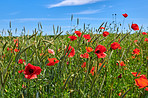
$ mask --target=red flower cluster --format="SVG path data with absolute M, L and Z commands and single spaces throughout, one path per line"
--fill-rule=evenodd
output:
M 146 87 L 146 89 L 144 90 L 148 91 L 148 88 L 146 86 L 148 86 L 148 81 L 145 75 L 141 75 L 140 78 L 136 79 L 135 80 L 135 85 L 136 85 L 140 88 L 145 88 Z
M 117 65 L 121 64 L 120 65 L 121 67 L 126 65 L 124 63 L 123 61 L 117 61 L 119 62 L 115 64 Z M 120 64 L 118 64 L 118 63 L 119 63 Z
M 83 68 L 87 67 L 86 66 L 86 62 L 85 62 L 80 66 Z
M 90 47 L 85 47 L 85 48 L 88 53 L 93 51 L 94 50 Z
M 133 74 L 133 76 L 135 76 L 135 77 L 140 77 L 141 78 L 135 79 L 135 85 L 137 85 L 139 88 L 145 88 L 146 91 L 148 91 L 148 87 L 145 86 L 148 86 L 148 81 L 145 75 L 142 74 L 141 76 L 139 72 L 138 75 L 137 75 L 137 72 L 131 72 Z M 137 76 L 136 75 L 137 75 Z M 145 87 L 146 87 L 146 88 Z
M 136 78 L 136 74 L 137 76 L 138 77 L 139 77 L 141 73 L 138 73 L 138 76 L 137 74 L 137 72 L 131 72 L 133 76 L 135 76 Z
M 15 52 L 19 52 L 19 49 L 15 48 L 17 49 L 14 49 Z
M 138 42 L 138 40 L 134 40 L 134 43 Z
M 26 61 L 22 59 L 21 59 L 19 59 L 18 64 L 24 64 L 22 63 Z
M 147 35 L 147 33 L 146 32 L 142 32 L 143 35 Z
M 18 47 L 18 39 L 14 39 L 14 43 L 16 43 L 16 47 Z
M 81 54 L 80 57 L 83 58 L 89 58 L 89 54 L 87 53 L 83 53 L 85 54 Z
M 97 69 L 94 65 L 91 70 L 90 69 L 90 73 L 91 73 L 93 77 L 94 73 L 95 71 L 96 73 Z
M 132 24 L 131 27 L 134 31 L 139 30 L 139 26 L 136 24 Z
M 7 49 L 8 52 L 10 50 L 8 46 Z
M 41 68 L 38 66 L 34 66 L 31 64 L 29 62 L 25 68 L 24 72 L 25 76 L 25 78 L 29 79 L 33 79 L 37 78 L 37 74 L 38 76 L 41 72 Z
M 98 58 L 105 58 L 106 56 L 106 54 L 104 53 L 106 50 L 106 48 L 102 45 L 98 45 L 96 48 L 94 53 L 96 54 Z
M 69 51 L 71 52 L 69 54 L 68 57 L 73 57 L 75 55 L 75 49 L 72 46 L 69 45 L 68 50 L 67 49 L 66 56 L 68 54 Z M 65 49 L 66 52 L 66 49 Z M 67 48 L 67 47 L 66 47 Z M 70 50 L 71 50 L 71 51 Z
M 24 72 L 24 70 L 20 70 L 20 71 L 17 72 L 20 73 Z
M 80 37 L 82 33 L 79 31 L 75 31 L 76 34 Z
M 87 40 L 91 39 L 90 35 L 89 34 L 86 34 L 82 36 Z
M 127 13 L 123 14 L 122 14 L 125 18 L 129 15 L 125 14 Z
M 138 54 L 140 54 L 140 50 L 136 48 L 137 49 L 134 49 L 132 54 L 140 55 Z
M 122 93 L 120 92 L 120 93 L 116 95 L 121 96 Z
M 105 31 L 104 30 L 103 35 L 105 37 L 109 35 L 109 32 Z
M 144 38 L 146 39 L 143 41 L 148 42 L 148 38 Z
M 106 29 L 104 27 L 100 27 L 100 29 Z
M 77 37 L 75 36 L 69 36 L 68 38 L 72 39 L 70 40 L 73 41 L 77 39 Z
M 118 48 L 120 48 L 120 44 L 117 43 L 119 42 L 114 42 L 111 44 L 111 48 L 114 50 Z
M 50 66 L 52 66 L 59 62 L 60 61 L 55 58 L 48 58 L 49 63 L 45 65 Z
M 133 60 L 135 57 L 135 56 L 131 56 Z
M 13 49 L 8 47 L 7 46 L 7 51 L 11 50 L 11 54 L 13 51 Z M 19 49 L 15 48 L 14 50 L 15 52 L 19 52 Z

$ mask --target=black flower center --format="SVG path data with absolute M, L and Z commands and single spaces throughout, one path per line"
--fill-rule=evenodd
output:
M 33 73 L 34 70 L 33 69 L 29 69 L 29 72 L 32 73 Z
M 100 53 L 100 50 L 97 50 L 96 53 Z

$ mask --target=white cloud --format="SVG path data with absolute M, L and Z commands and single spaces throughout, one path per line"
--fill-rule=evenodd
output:
M 58 7 L 63 6 L 68 6 L 81 5 L 95 3 L 100 1 L 104 1 L 102 0 L 64 0 L 61 2 L 56 4 L 48 5 L 48 8 Z
M 102 12 L 102 10 L 100 9 L 96 10 L 86 10 L 76 13 L 72 13 L 75 14 L 93 14 Z

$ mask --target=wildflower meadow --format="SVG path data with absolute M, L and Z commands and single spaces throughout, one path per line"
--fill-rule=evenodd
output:
M 11 28 L 11 23 L 10 21 L 9 29 L 5 32 L 1 31 L 0 42 L 0 94 L 1 98 L 121 98 L 148 98 L 148 34 L 146 30 L 138 25 L 135 19 L 135 23 L 129 23 L 128 28 L 124 29 L 124 24 L 119 24 L 104 22 L 102 24 L 98 24 L 98 28 L 90 28 L 85 23 L 83 28 L 72 27 L 70 31 L 68 31 L 64 35 L 62 30 L 58 27 L 53 26 L 54 35 L 43 35 L 42 27 L 41 23 L 38 24 L 38 28 L 33 30 L 33 35 L 25 34 L 22 30 L 22 34 L 18 36 L 13 36 L 13 32 Z M 129 22 L 125 19 L 129 17 L 125 12 L 122 17 L 125 22 Z M 4 36 L 3 33 L 8 33 L 8 36 Z M 77 25 L 79 25 L 79 19 L 77 19 Z

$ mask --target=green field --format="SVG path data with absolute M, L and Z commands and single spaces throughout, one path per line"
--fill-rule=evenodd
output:
M 27 35 L 23 33 L 18 37 L 13 36 L 11 29 L 8 30 L 9 36 L 0 36 L 0 94 L 1 98 L 52 98 L 50 97 L 57 98 L 97 98 L 116 98 L 120 97 L 131 98 L 147 98 L 148 94 L 148 91 L 145 90 L 148 85 L 148 41 L 145 39 L 148 38 L 148 34 L 142 34 L 143 29 L 136 30 L 134 31 L 130 26 L 128 30 L 121 30 L 120 32 L 118 27 L 110 27 L 110 24 L 104 23 L 93 29 L 86 27 L 79 29 L 75 28 L 70 31 L 65 34 L 67 35 L 62 35 L 62 31 L 54 29 L 54 36 L 42 35 L 41 24 L 38 29 L 35 29 L 32 35 Z M 111 43 L 116 42 L 121 45 L 115 49 L 111 48 Z M 26 67 L 30 62 L 34 66 L 31 70 Z M 104 31 L 108 31 L 110 33 L 106 37 L 102 36 Z M 68 37 L 73 35 L 78 38 L 73 41 Z M 87 34 L 91 35 L 90 36 L 89 41 L 83 37 Z M 91 47 L 93 50 L 90 52 L 86 51 L 86 47 Z M 80 37 L 74 31 L 79 31 L 82 33 Z M 97 50 L 96 49 L 97 45 L 102 45 Z M 50 49 L 54 50 L 54 53 L 48 51 Z M 68 49 L 69 46 L 73 47 L 75 49 Z M 137 48 L 139 50 L 135 52 L 133 50 Z M 82 65 L 86 61 L 86 66 Z M 133 72 L 137 72 L 134 77 Z M 103 46 L 107 49 L 102 50 Z M 23 70 L 22 73 L 17 71 Z M 18 61 L 22 58 L 22 62 Z M 88 58 L 87 56 L 83 53 L 87 53 Z M 102 27 L 106 29 L 99 29 Z M 51 58 L 57 58 L 52 60 Z

